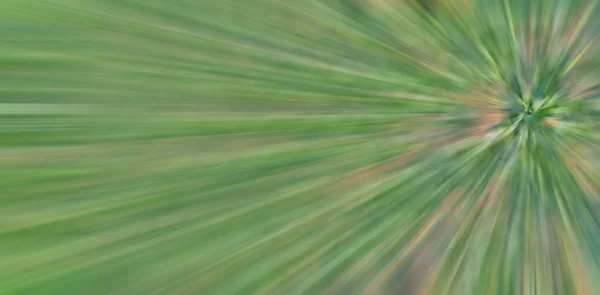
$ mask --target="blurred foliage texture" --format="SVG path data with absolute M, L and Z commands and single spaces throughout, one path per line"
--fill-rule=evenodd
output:
M 0 294 L 30 295 L 179 294 L 370 295 L 477 295 L 512 294 L 569 295 L 600 295 L 600 0 L 0 0 Z

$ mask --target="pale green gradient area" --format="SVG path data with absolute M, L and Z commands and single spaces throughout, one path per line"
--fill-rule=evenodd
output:
M 459 294 L 600 294 L 600 178 L 598 156 L 600 58 L 597 37 L 600 21 L 597 1 L 557 0 L 463 0 L 431 1 L 395 0 L 170 0 L 0 0 L 0 294 L 126 294 L 268 294 L 283 295 L 306 294 Z

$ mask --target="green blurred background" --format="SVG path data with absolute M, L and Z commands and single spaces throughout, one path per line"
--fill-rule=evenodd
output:
M 475 294 L 600 294 L 600 227 L 597 114 L 599 12 L 596 1 L 554 0 L 449 0 L 445 1 L 371 0 L 0 0 L 0 294 L 284 294 Z M 504 117 L 525 112 L 518 103 L 528 100 L 541 119 L 528 125 Z

